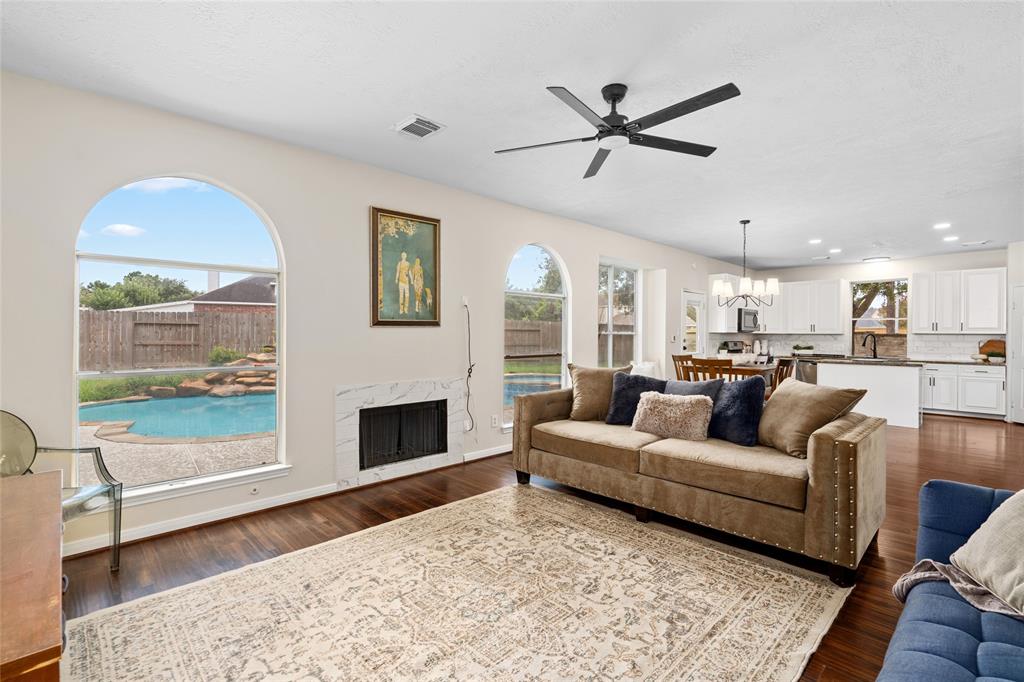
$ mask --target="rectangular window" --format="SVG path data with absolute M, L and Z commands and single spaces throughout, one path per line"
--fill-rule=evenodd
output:
M 598 364 L 603 367 L 616 367 L 625 366 L 638 359 L 639 346 L 637 328 L 637 290 L 638 270 L 603 264 L 599 268 L 598 297 Z
M 877 355 L 881 357 L 906 357 L 907 349 L 908 309 L 907 300 L 908 284 L 906 279 L 895 279 L 852 283 L 852 354 L 856 356 L 871 355 L 873 342 L 877 347 Z M 874 334 L 874 341 L 867 336 Z
M 213 272 L 187 267 L 154 267 L 141 260 L 121 262 L 80 257 L 79 330 L 77 385 L 80 447 L 100 446 L 109 471 L 128 488 L 233 471 L 277 462 L 277 334 L 277 273 Z M 81 475 L 84 482 L 91 481 L 91 458 L 85 458 Z

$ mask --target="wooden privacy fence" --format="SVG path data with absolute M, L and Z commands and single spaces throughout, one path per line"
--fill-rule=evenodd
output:
M 529 321 L 505 320 L 504 342 L 505 356 L 514 356 L 553 353 L 562 353 L 562 321 Z
M 245 353 L 258 352 L 263 346 L 274 344 L 276 337 L 276 319 L 275 310 L 266 311 L 222 312 L 177 312 L 80 310 L 79 367 L 81 371 L 102 371 L 199 366 L 209 365 L 209 353 L 216 345 Z

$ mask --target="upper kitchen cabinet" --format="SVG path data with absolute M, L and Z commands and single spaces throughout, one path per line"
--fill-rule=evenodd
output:
M 910 300 L 911 331 L 918 334 L 1005 333 L 1006 269 L 1002 267 L 959 271 L 945 271 L 913 274 L 911 279 Z
M 965 333 L 997 333 L 1001 334 L 1006 332 L 1006 280 L 1007 272 L 1005 268 L 962 270 L 960 281 L 961 285 L 960 306 L 961 331 Z
M 727 307 L 719 306 L 718 297 L 709 293 L 707 319 L 709 333 L 736 333 L 738 328 L 737 306 Z M 708 291 L 712 292 L 712 284 L 717 279 L 729 282 L 732 286 L 734 292 L 738 292 L 740 280 L 739 276 L 728 274 L 717 274 L 709 276 Z
M 787 329 L 786 324 L 786 296 L 787 298 L 786 284 L 780 282 L 780 295 L 774 297 L 772 305 L 759 307 L 759 328 L 757 333 L 766 334 L 777 334 L 786 333 Z
M 786 333 L 801 334 L 844 334 L 844 311 L 848 310 L 849 301 L 844 299 L 842 292 L 846 291 L 849 299 L 848 289 L 842 280 L 824 280 L 820 281 L 788 282 L 784 284 Z

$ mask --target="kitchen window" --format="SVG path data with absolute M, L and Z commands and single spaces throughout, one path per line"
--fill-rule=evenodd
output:
M 908 279 L 892 279 L 852 283 L 852 345 L 851 354 L 857 356 L 869 356 L 872 352 L 872 342 L 867 335 L 873 333 L 878 357 L 907 357 L 908 307 Z
M 638 297 L 638 270 L 603 263 L 599 268 L 598 313 L 598 364 L 602 367 L 618 367 L 625 366 L 638 359 L 639 344 L 637 331 Z

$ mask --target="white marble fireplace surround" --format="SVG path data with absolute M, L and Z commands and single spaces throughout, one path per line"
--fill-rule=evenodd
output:
M 336 473 L 339 489 L 354 487 L 463 462 L 463 426 L 465 418 L 464 379 L 460 377 L 449 379 L 432 379 L 366 384 L 338 385 L 335 392 L 335 439 Z M 359 409 L 437 400 L 447 400 L 448 419 L 447 452 L 376 467 L 361 472 L 359 468 Z

